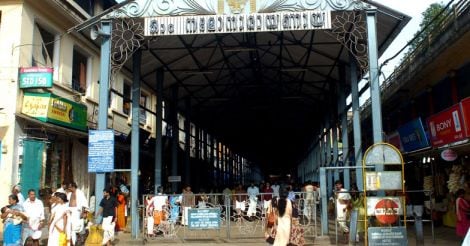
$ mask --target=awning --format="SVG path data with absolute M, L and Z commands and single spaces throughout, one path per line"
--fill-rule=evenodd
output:
M 38 126 L 45 127 L 48 132 L 50 132 L 61 135 L 76 137 L 80 138 L 87 137 L 88 137 L 88 132 L 83 132 L 56 125 L 38 120 L 28 116 L 21 113 L 15 113 L 16 117 L 20 120 L 25 122 L 25 124 L 31 124 Z M 24 125 L 25 129 L 27 125 Z

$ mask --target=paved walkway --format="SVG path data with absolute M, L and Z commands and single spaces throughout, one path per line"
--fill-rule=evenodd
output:
M 137 239 L 131 238 L 131 233 L 118 233 L 113 244 L 118 245 L 164 245 L 172 246 L 179 245 L 202 246 L 222 244 L 230 246 L 240 245 L 263 246 L 267 245 L 262 237 L 262 232 L 257 230 L 249 233 L 240 233 L 239 228 L 234 226 L 231 230 L 231 236 L 229 240 L 225 230 L 217 231 L 198 231 L 180 230 L 174 238 L 167 238 L 159 237 L 146 239 L 142 236 Z M 435 240 L 433 244 L 430 225 L 428 224 L 424 226 L 424 244 L 420 245 L 453 246 L 460 246 L 461 242 L 455 234 L 455 229 L 442 226 L 435 228 Z M 305 236 L 306 246 L 317 245 L 335 245 L 334 226 L 331 222 L 330 227 L 331 236 L 320 236 L 316 237 L 310 236 Z M 414 226 L 410 224 L 407 231 L 408 237 L 408 245 L 413 246 L 417 245 L 414 230 Z M 339 245 L 346 245 L 344 238 L 339 240 Z M 41 245 L 47 245 L 47 239 L 41 240 Z M 3 235 L 0 234 L 0 246 L 2 243 Z M 361 242 L 355 245 L 365 245 Z

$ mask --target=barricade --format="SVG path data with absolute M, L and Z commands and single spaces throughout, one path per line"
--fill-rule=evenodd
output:
M 143 194 L 142 217 L 142 230 L 145 241 L 154 240 L 180 240 L 203 239 L 240 239 L 257 238 L 264 241 L 264 232 L 266 224 L 266 210 L 269 200 L 264 200 L 272 194 L 262 193 L 255 199 L 249 199 L 247 193 L 239 193 L 228 195 L 217 193 L 201 193 L 199 194 L 186 195 L 187 199 L 194 201 L 194 204 L 184 204 L 182 194 L 160 195 Z M 305 237 L 314 237 L 318 235 L 318 199 L 311 200 L 311 195 L 304 192 L 296 192 L 294 201 L 292 202 L 295 216 L 294 220 L 301 229 Z M 161 204 L 154 205 L 165 200 L 162 210 L 157 209 Z M 163 198 L 153 198 L 157 196 Z M 216 219 L 214 214 L 218 215 Z

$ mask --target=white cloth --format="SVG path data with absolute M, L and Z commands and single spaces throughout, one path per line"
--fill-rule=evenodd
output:
M 279 197 L 279 194 L 280 186 L 275 184 L 270 187 L 273 189 L 273 197 Z
M 43 203 L 38 198 L 32 201 L 28 198 L 22 205 L 24 209 L 25 213 L 28 218 L 28 222 L 24 224 L 24 229 L 22 234 L 23 238 L 23 244 L 27 238 L 31 237 L 36 240 L 42 236 L 42 232 L 39 228 L 40 222 L 45 220 L 44 209 Z
M 188 225 L 188 219 L 189 209 L 192 207 L 183 207 L 182 216 L 182 220 L 181 224 L 184 225 Z
M 343 232 L 347 233 L 348 231 L 349 233 L 349 229 L 346 222 L 347 218 L 346 219 L 347 210 L 346 212 L 347 204 L 344 204 L 340 203 L 340 200 L 346 201 L 345 200 L 351 201 L 351 196 L 347 191 L 346 189 L 342 188 L 340 189 L 342 190 L 336 191 L 336 202 L 337 220 Z
M 245 207 L 246 209 L 245 201 L 240 201 L 242 202 L 236 201 L 235 202 L 236 206 L 235 207 L 236 209 L 240 209 L 242 213 L 243 211 L 244 213 Z
M 164 206 L 167 204 L 168 200 L 168 196 L 166 195 L 159 194 L 155 196 L 149 201 L 147 208 L 147 210 L 148 212 L 153 205 L 153 209 L 157 211 L 162 211 Z
M 256 211 L 257 199 L 255 196 L 254 198 L 250 198 L 249 201 L 249 205 L 247 213 L 248 216 L 254 216 L 256 215 Z
M 18 199 L 18 204 L 23 204 L 25 201 L 25 199 L 21 192 L 20 191 L 17 195 Z
M 76 203 L 76 207 L 81 211 L 83 207 L 84 208 L 88 209 L 89 208 L 88 201 L 85 195 L 81 190 L 77 188 L 75 192 Z M 72 192 L 70 192 L 67 194 L 67 198 L 70 202 L 71 195 L 72 197 Z
M 60 233 L 57 228 L 58 228 L 63 231 L 64 231 L 69 235 L 69 231 L 66 224 L 65 226 L 64 223 L 64 216 L 67 216 L 69 212 L 68 207 L 66 204 L 58 204 L 52 209 L 51 214 L 51 216 L 52 220 L 49 229 L 48 246 L 59 246 L 59 237 Z
M 108 216 L 103 218 L 102 226 L 103 232 L 103 238 L 102 245 L 108 244 L 107 243 L 108 241 L 112 241 L 114 240 L 115 232 L 115 222 L 113 222 L 113 216 Z
M 250 186 L 247 190 L 247 194 L 248 194 L 250 200 L 253 199 L 257 199 L 258 194 L 259 196 L 259 191 L 258 187 L 254 186 Z

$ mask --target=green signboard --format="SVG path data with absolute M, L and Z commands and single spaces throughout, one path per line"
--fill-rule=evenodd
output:
M 87 131 L 87 107 L 83 105 L 58 96 L 51 93 L 35 93 L 25 92 L 23 100 L 22 111 L 23 114 L 33 117 L 44 122 L 49 122 L 78 130 Z
M 51 88 L 53 85 L 53 81 L 52 77 L 53 73 L 53 68 L 33 67 L 27 68 L 20 68 L 19 73 L 19 88 Z

